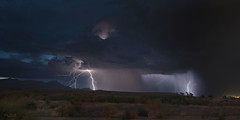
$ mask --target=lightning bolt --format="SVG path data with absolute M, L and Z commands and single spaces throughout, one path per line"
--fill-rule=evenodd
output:
M 92 90 L 96 90 L 95 83 L 95 81 L 93 77 L 92 72 L 94 70 L 85 69 L 87 70 L 78 70 L 82 72 L 86 72 L 91 76 L 89 78 L 91 81 Z
M 190 86 L 191 80 L 189 80 L 187 84 L 187 93 L 190 93 Z
M 94 83 L 95 81 L 93 77 L 92 72 L 91 70 L 87 69 L 88 70 L 84 70 L 87 71 L 89 73 L 92 86 L 92 90 L 96 90 L 95 84 Z
M 82 74 L 87 72 L 89 75 L 89 79 L 91 82 L 92 90 L 96 90 L 95 81 L 95 80 L 92 73 L 93 71 L 94 70 L 86 69 L 81 69 L 81 64 L 82 66 L 83 61 L 78 59 L 74 59 L 75 61 L 75 63 L 71 71 L 68 76 L 72 77 L 72 78 L 69 82 L 68 86 L 76 89 L 77 87 L 77 83 L 78 77 L 82 75 Z
M 94 71 L 92 70 L 87 69 L 85 70 L 78 70 L 70 73 L 69 76 L 72 76 L 72 78 L 69 82 L 69 85 L 67 85 L 73 88 L 77 88 L 77 81 L 78 77 L 82 75 L 82 74 L 87 72 L 89 75 L 89 79 L 91 82 L 92 90 L 96 90 L 95 80 L 92 73 Z
M 68 86 L 76 89 L 77 87 L 77 80 L 78 78 L 82 73 L 83 72 L 73 71 L 68 74 L 70 75 L 66 75 L 72 77 L 73 78 L 69 81 L 69 85 Z
M 95 80 L 92 73 L 94 71 L 92 70 L 87 69 L 85 70 L 79 70 L 72 72 L 71 72 L 69 76 L 72 76 L 72 78 L 69 82 L 70 85 L 69 86 L 73 88 L 77 88 L 77 81 L 78 77 L 82 75 L 82 74 L 87 72 L 89 74 L 89 78 L 91 81 L 92 90 L 96 90 L 95 81 Z
M 187 73 L 187 78 L 188 82 L 186 88 L 187 86 L 187 93 L 188 93 L 192 92 L 190 91 L 190 87 L 192 79 L 192 78 L 191 74 Z

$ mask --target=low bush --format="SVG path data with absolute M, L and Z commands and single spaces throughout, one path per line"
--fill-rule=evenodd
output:
M 157 100 L 152 100 L 148 101 L 148 102 L 147 106 L 149 110 L 153 111 L 154 115 L 153 116 L 157 118 L 162 118 L 166 116 L 166 115 L 170 110 L 170 105 L 166 104 L 163 104 L 161 100 L 162 99 L 155 99 Z
M 26 106 L 27 106 L 25 101 L 27 100 L 23 98 L 15 99 L 17 98 L 4 98 L 6 99 L 1 99 L 0 102 L 0 120 L 34 120 L 35 118 L 27 113 L 27 111 Z
M 79 102 L 73 102 L 69 104 L 64 104 L 58 107 L 56 111 L 58 114 L 58 116 L 65 117 L 77 117 L 81 116 L 82 108 L 82 104 Z
M 103 112 L 105 117 L 112 117 L 114 113 L 114 108 L 110 106 L 106 106 L 108 107 L 104 108 Z
M 138 111 L 138 116 L 143 117 L 148 117 L 149 112 L 148 111 L 148 110 L 144 108 L 140 108 Z
M 132 111 L 127 111 L 129 110 L 125 111 L 122 117 L 123 120 L 132 119 L 136 119 L 137 117 L 136 112 Z

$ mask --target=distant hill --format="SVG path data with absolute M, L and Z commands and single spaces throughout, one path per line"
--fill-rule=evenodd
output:
M 9 89 L 16 88 L 31 89 L 35 89 L 52 90 L 71 90 L 71 88 L 63 85 L 56 81 L 44 82 L 41 81 L 27 80 L 10 79 L 9 79 L 4 79 L 0 80 L 0 89 Z
M 86 91 L 94 91 L 92 89 L 88 88 L 79 88 L 75 90 Z

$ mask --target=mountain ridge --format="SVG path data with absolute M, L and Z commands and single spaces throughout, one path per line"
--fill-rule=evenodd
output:
M 67 86 L 65 86 L 56 81 L 43 82 L 43 81 L 27 80 L 11 79 L 4 79 L 0 80 L 0 89 L 11 89 L 15 88 L 30 89 L 35 89 L 52 90 L 70 90 L 73 89 Z

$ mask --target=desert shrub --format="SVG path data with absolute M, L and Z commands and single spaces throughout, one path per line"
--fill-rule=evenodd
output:
M 203 99 L 197 98 L 195 99 L 190 99 L 188 100 L 189 104 L 198 105 L 209 105 L 211 103 L 209 99 Z
M 74 112 L 74 110 L 72 104 L 68 104 L 66 105 L 62 105 L 57 108 L 57 110 L 56 110 L 59 116 L 64 117 L 72 116 L 72 112 Z
M 77 100 L 71 101 L 72 106 L 74 106 L 73 111 L 74 109 L 74 113 L 80 113 L 82 109 L 82 103 L 76 99 Z
M 218 116 L 218 120 L 226 120 L 226 114 L 221 114 Z
M 140 108 L 138 111 L 138 116 L 143 117 L 148 117 L 148 110 L 144 108 Z
M 190 93 L 186 92 L 186 97 L 193 97 L 193 93 L 192 93 L 188 92 Z
M 205 98 L 205 96 L 203 95 L 201 95 L 200 98 Z
M 142 98 L 141 96 L 138 100 L 138 103 L 146 104 L 148 100 L 148 98 L 144 96 Z
M 208 95 L 209 100 L 210 99 L 211 99 L 215 98 L 211 95 Z
M 31 120 L 35 119 L 35 118 L 27 113 L 26 106 L 26 102 L 25 104 L 26 99 L 22 98 L 17 99 L 15 98 L 10 98 L 12 97 L 8 98 L 2 99 L 0 101 L 0 120 Z
M 49 107 L 51 109 L 55 109 L 56 107 L 56 105 L 52 104 L 50 104 Z
M 81 116 L 82 108 L 82 106 L 80 102 L 73 102 L 70 104 L 64 104 L 59 106 L 56 111 L 58 114 L 58 116 L 67 117 L 74 117 L 72 116 L 76 117 Z
M 177 104 L 188 105 L 189 103 L 189 102 L 185 96 L 177 94 L 170 94 L 172 95 L 168 95 L 164 96 L 161 98 L 163 103 L 173 104 Z
M 28 110 L 36 110 L 37 108 L 37 107 L 36 103 L 32 102 L 30 102 L 26 104 L 27 111 Z
M 136 99 L 134 98 L 127 98 L 127 103 L 136 103 Z
M 152 100 L 148 101 L 147 108 L 148 106 L 149 111 L 153 111 L 155 117 L 158 118 L 162 118 L 166 116 L 166 115 L 170 110 L 170 106 L 166 104 L 163 104 L 160 99 L 155 99 L 157 100 Z
M 224 96 L 221 98 L 226 99 L 227 99 L 227 96 Z
M 218 120 L 226 120 L 226 116 L 228 115 L 224 112 L 224 108 L 220 108 L 218 109 L 217 110 L 217 116 Z
M 52 96 L 45 96 L 44 95 L 43 100 L 49 101 L 52 101 L 65 100 L 67 99 L 66 96 L 62 95 L 56 95 Z
M 104 108 L 103 112 L 105 117 L 112 117 L 114 113 L 114 108 L 110 106 L 108 106 Z
M 136 119 L 137 117 L 136 112 L 127 110 L 128 111 L 125 111 L 122 117 L 123 120 L 130 119 Z
M 225 107 L 217 107 L 214 105 L 209 105 L 208 107 L 210 108 L 206 109 L 206 111 L 201 115 L 203 119 L 211 117 L 212 119 L 214 116 L 215 119 L 220 120 L 225 120 L 227 116 L 226 112 L 224 108 Z

